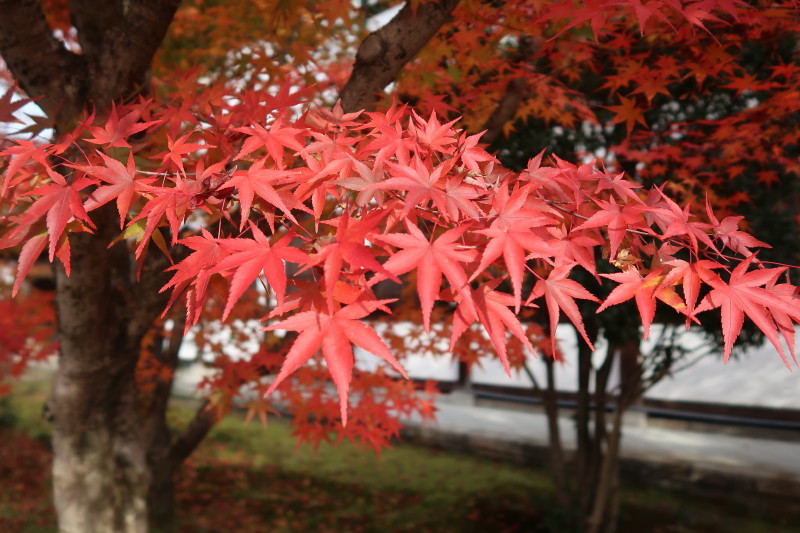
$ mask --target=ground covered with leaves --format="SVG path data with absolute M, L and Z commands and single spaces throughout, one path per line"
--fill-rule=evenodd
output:
M 242 416 L 231 416 L 220 424 L 181 472 L 177 492 L 181 532 L 230 532 L 234 523 L 236 532 L 539 532 L 562 531 L 562 516 L 554 510 L 549 480 L 541 471 L 413 446 L 399 444 L 379 457 L 347 444 L 336 446 L 323 445 L 316 451 L 304 447 L 298 450 L 286 424 L 273 419 L 266 430 L 256 423 L 245 425 Z M 50 471 L 49 426 L 40 417 L 46 389 L 39 384 L 21 383 L 13 395 L 0 401 L 0 532 L 55 532 L 55 516 L 50 493 Z M 625 490 L 622 495 L 621 532 L 724 532 L 743 533 L 800 531 L 797 519 L 766 510 L 757 514 L 734 506 L 688 498 L 662 491 Z M 177 424 L 191 415 L 188 407 L 177 406 L 172 413 Z

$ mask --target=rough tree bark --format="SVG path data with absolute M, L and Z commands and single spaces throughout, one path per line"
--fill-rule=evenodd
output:
M 367 36 L 359 47 L 354 67 L 350 77 L 340 94 L 342 107 L 345 112 L 352 112 L 367 108 L 372 104 L 383 89 L 394 80 L 403 67 L 420 51 L 450 17 L 459 0 L 439 0 L 418 5 L 414 12 L 409 1 L 388 24 Z
M 57 311 L 60 346 L 59 364 L 51 397 L 54 460 L 53 469 L 54 497 L 61 530 L 66 532 L 145 531 L 147 523 L 146 496 L 150 477 L 137 409 L 134 374 L 140 351 L 142 338 L 158 314 L 162 299 L 156 292 L 158 276 L 150 275 L 164 269 L 162 264 L 151 265 L 150 274 L 138 285 L 127 248 L 122 244 L 105 249 L 115 232 L 113 207 L 97 213 L 97 235 L 82 234 L 71 238 L 73 272 L 69 278 L 61 267 L 57 269 Z
M 56 303 L 60 346 L 59 364 L 49 405 L 53 417 L 54 499 L 61 531 L 73 533 L 116 532 L 141 532 L 147 529 L 147 492 L 151 476 L 136 401 L 134 373 L 144 336 L 164 306 L 164 297 L 156 292 L 164 281 L 162 260 L 153 253 L 137 284 L 133 262 L 124 244 L 106 248 L 118 231 L 112 207 L 100 209 L 92 216 L 97 228 L 95 234 L 71 234 L 72 275 L 68 277 L 62 268 L 56 268 Z M 92 105 L 101 116 L 113 101 L 128 98 L 142 91 L 152 57 L 162 41 L 177 6 L 177 0 L 150 1 L 138 0 L 99 3 L 75 0 L 70 5 L 83 54 L 74 54 L 55 38 L 36 0 L 0 0 L 0 54 L 22 89 L 35 100 L 52 121 L 57 131 L 68 131 L 86 107 Z

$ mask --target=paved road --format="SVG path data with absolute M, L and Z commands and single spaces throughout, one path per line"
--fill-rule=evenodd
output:
M 756 479 L 770 479 L 778 477 L 790 480 L 800 489 L 800 442 L 793 442 L 654 427 L 648 427 L 643 416 L 634 414 L 634 421 L 623 426 L 622 457 L 646 461 L 689 465 L 696 470 L 740 475 Z M 424 427 L 425 432 L 451 436 L 476 437 L 485 442 L 495 440 L 498 446 L 547 445 L 547 423 L 545 415 L 524 411 L 473 406 L 472 397 L 467 393 L 440 394 L 437 400 L 438 414 L 436 422 L 423 424 L 418 420 L 405 421 L 412 427 Z M 179 371 L 176 377 L 175 392 L 183 396 L 191 395 L 204 372 L 199 364 Z M 559 424 L 566 448 L 574 448 L 575 434 L 573 421 L 565 418 Z
M 687 464 L 699 471 L 712 471 L 757 479 L 778 478 L 795 481 L 800 488 L 800 442 L 793 442 L 651 427 L 641 423 L 623 425 L 622 457 L 652 462 Z M 426 431 L 434 431 L 454 435 L 468 435 L 515 445 L 547 445 L 547 418 L 542 414 L 503 409 L 465 405 L 463 396 L 456 401 L 443 394 L 437 405 L 439 409 L 436 423 L 427 423 Z M 575 449 L 575 429 L 571 420 L 563 419 L 559 424 L 566 448 Z M 419 428 L 421 421 L 415 420 L 409 423 Z

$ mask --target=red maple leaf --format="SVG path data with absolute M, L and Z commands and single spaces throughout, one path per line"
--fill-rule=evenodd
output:
M 170 267 L 166 271 L 175 271 L 174 275 L 169 281 L 159 292 L 174 288 L 170 300 L 162 314 L 164 316 L 181 293 L 191 284 L 195 290 L 186 298 L 194 298 L 194 302 L 187 304 L 187 309 L 201 309 L 201 304 L 204 299 L 209 279 L 214 269 L 230 252 L 227 240 L 214 238 L 207 230 L 203 229 L 202 234 L 185 238 L 178 242 L 191 249 L 193 253 L 177 264 Z M 196 323 L 199 318 L 199 313 L 187 315 L 186 328 Z
M 49 150 L 52 145 L 38 145 L 28 140 L 20 139 L 15 141 L 17 146 L 12 146 L 0 152 L 0 157 L 16 155 L 12 158 L 5 169 L 2 190 L 0 193 L 0 197 L 5 197 L 7 191 L 19 181 L 13 179 L 23 166 L 30 161 L 34 161 L 45 167 L 49 166 L 47 159 L 50 154 Z M 25 178 L 24 174 L 21 179 Z
M 87 223 L 91 227 L 95 227 L 85 210 L 78 191 L 96 182 L 86 177 L 82 177 L 68 184 L 64 176 L 47 167 L 47 172 L 53 183 L 43 185 L 28 194 L 41 196 L 24 212 L 20 224 L 20 228 L 29 227 L 41 217 L 46 215 L 46 224 L 49 235 L 49 258 L 51 263 L 55 255 L 57 244 L 70 218 L 75 217 Z
M 405 204 L 403 215 L 405 216 L 418 206 L 425 207 L 430 200 L 443 215 L 448 212 L 445 193 L 437 185 L 441 178 L 452 168 L 454 160 L 450 159 L 431 170 L 427 164 L 418 157 L 414 157 L 410 165 L 399 165 L 392 163 L 388 163 L 388 168 L 391 172 L 390 177 L 367 188 L 367 190 L 391 190 L 406 191 Z
M 377 225 L 386 214 L 385 210 L 375 210 L 360 219 L 351 219 L 346 211 L 342 217 L 325 223 L 338 227 L 334 238 L 329 237 L 318 240 L 319 251 L 310 259 L 309 266 L 322 264 L 329 312 L 332 312 L 334 301 L 334 289 L 336 282 L 340 279 L 344 263 L 348 263 L 354 270 L 364 269 L 376 272 L 383 279 L 389 278 L 396 282 L 400 281 L 394 274 L 379 263 L 375 258 L 375 250 L 364 244 L 368 234 L 374 231 Z
M 430 332 L 430 317 L 434 300 L 438 299 L 443 273 L 454 291 L 462 295 L 464 305 L 471 305 L 471 296 L 467 290 L 467 276 L 460 262 L 472 262 L 477 256 L 476 250 L 465 248 L 457 243 L 468 227 L 463 226 L 450 229 L 434 240 L 430 240 L 414 225 L 406 220 L 407 234 L 399 233 L 388 234 L 377 237 L 379 241 L 401 248 L 386 261 L 383 266 L 386 270 L 397 276 L 417 269 L 417 289 L 422 308 L 423 322 L 426 332 Z M 377 275 L 372 282 L 384 279 Z
M 327 366 L 338 392 L 343 425 L 347 424 L 347 398 L 354 362 L 352 345 L 356 345 L 369 352 L 382 358 L 403 376 L 408 377 L 387 346 L 374 330 L 359 320 L 394 300 L 375 300 L 371 301 L 360 301 L 342 308 L 331 314 L 320 311 L 309 311 L 300 313 L 280 322 L 264 328 L 266 331 L 285 330 L 300 332 L 288 353 L 279 373 L 265 394 L 270 395 L 285 379 L 299 368 L 321 348 Z
M 644 117 L 644 110 L 636 106 L 635 99 L 629 99 L 620 95 L 619 97 L 621 104 L 614 106 L 603 106 L 607 109 L 615 113 L 615 115 L 611 121 L 611 125 L 624 122 L 626 125 L 627 134 L 630 135 L 636 124 L 640 124 L 645 127 L 648 127 Z
M 291 206 L 298 207 L 302 206 L 297 202 L 293 201 L 290 195 L 277 191 L 274 187 L 291 180 L 294 175 L 293 171 L 268 168 L 264 166 L 267 158 L 261 158 L 255 162 L 245 171 L 237 171 L 224 187 L 235 187 L 238 192 L 242 213 L 240 229 L 244 228 L 249 216 L 253 200 L 255 195 L 281 210 L 291 221 L 296 222 L 287 203 Z
M 173 244 L 177 243 L 181 224 L 186 213 L 195 197 L 202 192 L 202 183 L 194 180 L 184 180 L 177 173 L 174 177 L 174 187 L 162 187 L 146 186 L 145 190 L 154 196 L 145 205 L 137 216 L 133 219 L 131 223 L 147 218 L 139 245 L 136 251 L 136 256 L 140 257 L 154 232 L 166 217 L 169 224 L 172 235 Z
M 457 153 L 464 166 L 471 171 L 477 173 L 481 172 L 479 164 L 485 162 L 500 163 L 494 156 L 490 154 L 484 149 L 478 146 L 480 139 L 484 132 L 469 136 L 464 132 L 459 139 Z
M 530 186 L 523 187 L 509 196 L 505 183 L 495 194 L 493 213 L 497 215 L 488 229 L 483 229 L 476 232 L 485 235 L 491 239 L 484 249 L 481 261 L 471 279 L 475 277 L 502 255 L 512 283 L 515 309 L 518 313 L 521 303 L 522 278 L 526 267 L 526 251 L 531 252 L 530 257 L 551 257 L 552 251 L 543 237 L 530 229 L 552 224 L 554 220 L 540 212 L 529 208 L 526 204 L 530 191 Z
M 260 148 L 264 148 L 280 168 L 284 168 L 283 159 L 284 147 L 303 152 L 304 147 L 297 139 L 297 135 L 303 132 L 299 129 L 283 127 L 282 118 L 278 117 L 267 129 L 259 124 L 253 123 L 248 127 L 235 128 L 235 130 L 249 135 L 235 159 L 238 160 Z
M 575 231 L 594 228 L 605 228 L 608 234 L 610 249 L 610 257 L 616 257 L 619 247 L 630 228 L 636 229 L 642 224 L 643 220 L 642 214 L 647 208 L 637 205 L 624 205 L 621 210 L 615 198 L 611 197 L 608 201 L 596 200 L 597 204 L 601 209 L 595 213 L 587 220 L 575 228 Z
M 705 281 L 714 288 L 696 308 L 696 313 L 717 308 L 721 310 L 721 323 L 724 340 L 724 362 L 728 360 L 735 340 L 740 333 L 745 315 L 749 317 L 771 342 L 781 356 L 785 364 L 790 368 L 789 363 L 778 335 L 779 329 L 772 316 L 778 315 L 788 317 L 800 324 L 800 306 L 794 294 L 778 293 L 765 289 L 765 285 L 771 286 L 786 269 L 782 268 L 748 270 L 756 256 L 752 255 L 735 267 L 727 283 L 721 278 L 715 275 Z
M 17 272 L 12 290 L 12 297 L 16 295 L 22 282 L 44 249 L 47 243 L 47 235 L 43 233 L 27 239 L 20 252 L 18 260 Z
M 656 298 L 666 303 L 679 312 L 686 313 L 686 305 L 672 288 L 665 284 L 665 277 L 662 273 L 664 269 L 657 269 L 643 277 L 636 268 L 631 268 L 624 272 L 611 274 L 600 274 L 604 277 L 615 281 L 620 284 L 613 289 L 597 311 L 601 312 L 607 308 L 634 298 L 641 318 L 644 330 L 643 338 L 647 339 L 649 335 L 649 329 L 655 315 L 656 305 Z
M 104 127 L 88 126 L 94 137 L 85 139 L 95 144 L 105 145 L 109 147 L 131 148 L 126 139 L 130 136 L 140 132 L 157 123 L 157 121 L 138 122 L 142 112 L 136 107 L 121 118 L 118 116 L 116 104 L 112 104 L 112 108 Z
M 518 318 L 508 307 L 517 305 L 516 299 L 510 295 L 494 291 L 500 280 L 496 280 L 483 285 L 472 293 L 474 308 L 459 306 L 453 318 L 453 322 L 450 348 L 452 352 L 456 342 L 464 332 L 475 320 L 479 320 L 489 336 L 491 342 L 498 354 L 506 372 L 510 376 L 510 367 L 507 355 L 507 341 L 506 334 L 507 330 L 522 342 L 532 355 L 537 353 L 531 344 Z
M 0 99 L 0 123 L 7 122 L 15 122 L 20 123 L 24 122 L 14 116 L 14 112 L 33 100 L 27 98 L 23 98 L 16 101 L 12 102 L 12 98 L 16 93 L 17 89 L 16 85 L 11 85 Z
M 593 346 L 586 333 L 581 315 L 574 298 L 585 299 L 597 302 L 601 301 L 575 281 L 567 278 L 575 264 L 569 264 L 554 268 L 546 279 L 541 279 L 537 281 L 527 302 L 544 295 L 550 320 L 550 331 L 553 352 L 555 352 L 556 330 L 560 315 L 562 309 L 592 350 Z
M 224 259 L 213 269 L 211 273 L 229 270 L 235 270 L 231 282 L 228 299 L 223 314 L 223 321 L 227 318 L 235 303 L 263 272 L 270 286 L 275 293 L 279 306 L 283 306 L 287 283 L 284 261 L 289 261 L 300 264 L 306 263 L 310 260 L 307 255 L 295 247 L 290 246 L 293 235 L 289 234 L 285 235 L 272 245 L 269 240 L 255 225 L 251 223 L 251 229 L 254 239 L 224 239 L 223 241 L 232 253 Z
M 698 242 L 702 243 L 712 250 L 718 252 L 706 231 L 710 226 L 709 224 L 691 220 L 692 216 L 689 203 L 682 209 L 677 203 L 663 193 L 660 189 L 655 189 L 661 198 L 657 208 L 648 212 L 664 230 L 663 239 L 675 236 L 686 236 L 691 244 L 691 250 L 696 253 L 699 251 Z
M 412 111 L 413 116 L 418 126 L 411 122 L 409 124 L 409 132 L 416 137 L 417 141 L 425 145 L 438 152 L 450 154 L 454 151 L 449 145 L 456 143 L 455 132 L 452 127 L 456 120 L 443 124 L 439 123 L 434 111 L 429 120 L 426 121 Z
M 118 161 L 99 152 L 106 166 L 92 165 L 76 165 L 75 167 L 92 176 L 96 177 L 109 184 L 97 188 L 91 194 L 83 206 L 89 211 L 94 210 L 115 198 L 120 218 L 120 227 L 123 227 L 131 202 L 136 194 L 146 190 L 146 186 L 152 183 L 155 179 L 136 179 L 136 168 L 132 152 L 129 153 L 127 167 Z
M 771 248 L 771 246 L 755 238 L 751 235 L 738 229 L 739 223 L 745 218 L 741 216 L 728 216 L 721 222 L 715 217 L 707 197 L 706 202 L 707 212 L 715 238 L 719 239 L 724 246 L 741 254 L 746 257 L 752 254 L 749 248 L 754 247 Z
M 663 263 L 670 268 L 663 283 L 668 286 L 672 285 L 678 282 L 682 285 L 686 306 L 687 322 L 687 326 L 694 315 L 696 303 L 700 293 L 701 280 L 713 278 L 712 269 L 722 268 L 722 265 L 710 260 L 703 260 L 692 262 L 688 262 L 678 259 L 674 259 Z
M 377 163 L 371 168 L 351 156 L 353 168 L 359 176 L 352 175 L 333 182 L 347 189 L 358 192 L 355 203 L 360 206 L 367 206 L 373 198 L 378 205 L 383 204 L 385 195 L 384 191 L 378 190 L 374 190 L 371 186 L 383 180 L 385 175 L 382 163 Z
M 183 163 L 183 155 L 203 149 L 215 148 L 213 145 L 203 144 L 192 144 L 186 142 L 193 132 L 189 132 L 174 141 L 169 135 L 167 136 L 168 150 L 163 154 L 162 165 L 168 161 L 172 162 L 181 172 L 185 174 Z
M 567 263 L 576 263 L 592 274 L 596 276 L 596 266 L 594 254 L 594 247 L 603 245 L 604 241 L 597 236 L 591 234 L 595 232 L 576 230 L 568 232 L 565 227 L 551 227 L 545 228 L 554 238 L 546 241 L 551 253 L 555 258 L 556 266 Z

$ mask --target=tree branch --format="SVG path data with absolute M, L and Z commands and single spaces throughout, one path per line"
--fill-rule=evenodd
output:
M 496 140 L 503 132 L 504 125 L 513 119 L 522 101 L 526 96 L 529 90 L 527 81 L 521 77 L 515 77 L 508 82 L 505 93 L 492 114 L 487 120 L 482 129 L 486 131 L 480 141 L 490 144 Z M 525 35 L 520 37 L 518 48 L 511 58 L 512 65 L 519 67 L 533 55 L 534 41 L 529 37 Z
M 509 81 L 506 87 L 506 91 L 499 103 L 482 128 L 485 132 L 480 141 L 490 144 L 496 140 L 503 132 L 504 125 L 514 118 L 521 102 L 528 89 L 526 81 L 521 78 L 516 78 Z
M 29 97 L 33 98 L 48 116 L 59 122 L 59 117 L 72 117 L 78 114 L 82 105 L 82 96 L 87 81 L 85 63 L 82 57 L 72 53 L 54 36 L 37 1 L 33 0 L 0 0 L 0 54 L 14 77 Z
M 151 410 L 161 414 L 166 413 L 167 405 L 172 392 L 174 377 L 179 361 L 178 355 L 184 338 L 184 328 L 186 317 L 186 312 L 176 312 L 172 329 L 167 339 L 164 338 L 164 329 L 160 327 L 153 349 L 153 354 L 159 362 L 169 368 L 169 379 L 159 379 L 154 389 L 152 396 Z M 166 339 L 166 346 L 163 345 Z
M 171 265 L 169 259 L 160 251 L 151 246 L 145 253 L 147 254 L 138 281 L 130 279 L 127 294 L 130 295 L 131 320 L 129 324 L 129 330 L 136 334 L 143 336 L 161 314 L 169 300 L 170 292 L 159 292 L 170 279 L 170 273 L 165 270 Z M 183 245 L 177 245 L 170 248 L 172 259 L 176 264 L 189 255 L 190 250 Z
M 146 411 L 142 419 L 142 432 L 150 455 L 159 459 L 168 458 L 170 451 L 170 431 L 166 419 L 167 406 L 171 396 L 175 373 L 179 362 L 178 354 L 184 337 L 183 334 L 186 312 L 176 312 L 173 327 L 167 339 L 164 338 L 164 328 L 157 332 L 153 347 L 153 356 L 162 364 L 170 369 L 169 378 L 159 378 L 149 398 L 149 403 Z
M 169 453 L 171 462 L 176 468 L 179 465 L 191 454 L 217 422 L 218 418 L 211 407 L 207 399 L 198 408 L 192 421 L 185 427 L 181 433 L 174 438 L 171 444 Z
M 345 112 L 351 112 L 366 108 L 376 99 L 376 95 L 395 79 L 400 70 L 415 56 L 449 18 L 459 0 L 437 0 L 418 5 L 415 14 L 408 2 L 390 22 L 379 30 L 368 35 L 360 45 L 351 76 L 341 93 L 342 106 Z

